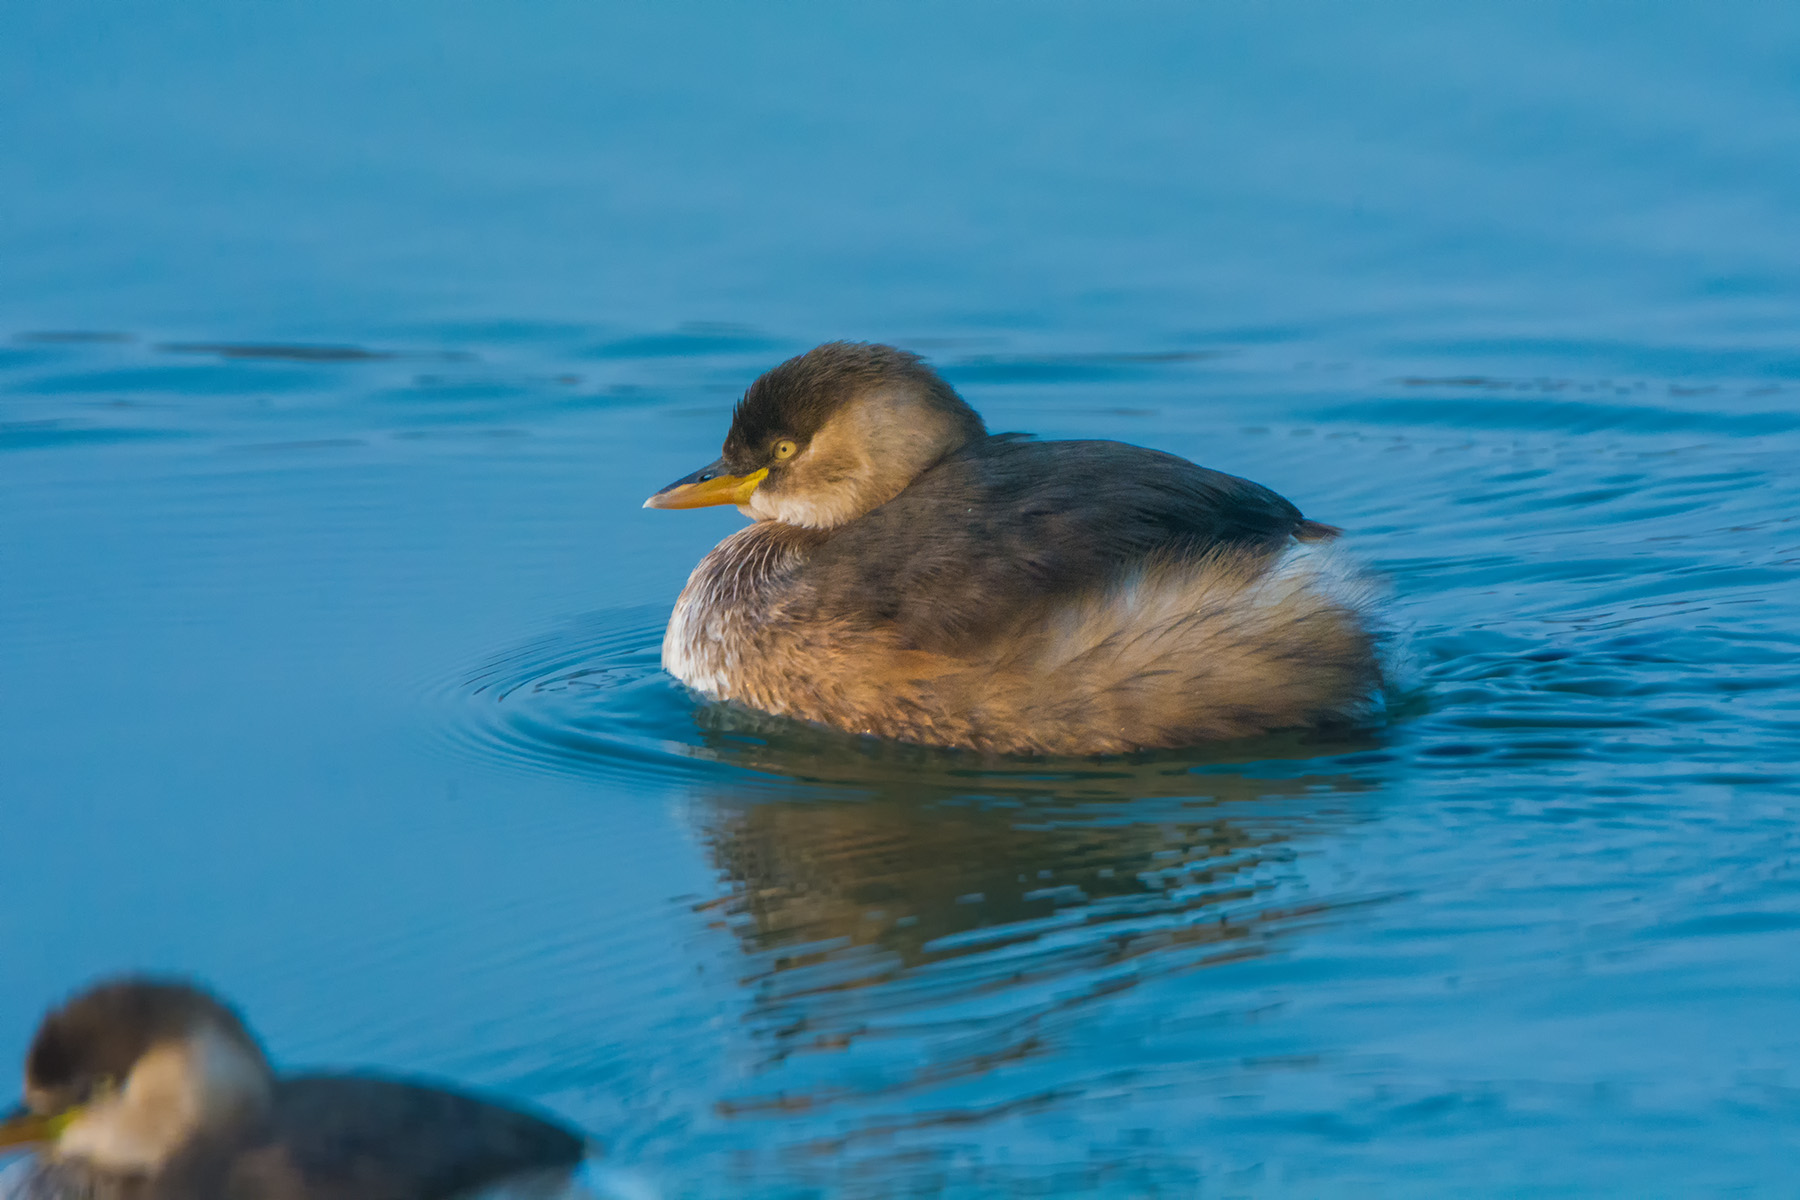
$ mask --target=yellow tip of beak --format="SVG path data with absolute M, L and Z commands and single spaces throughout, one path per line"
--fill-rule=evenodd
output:
M 742 505 L 748 502 L 752 494 L 769 473 L 766 467 L 742 476 L 720 473 L 716 464 L 677 481 L 648 498 L 642 507 L 660 509 L 686 509 L 729 504 Z

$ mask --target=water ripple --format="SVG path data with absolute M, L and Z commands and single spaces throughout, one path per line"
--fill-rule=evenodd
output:
M 1281 734 L 1210 746 L 1099 759 L 1011 759 L 885 741 L 762 714 L 736 705 L 701 702 L 661 669 L 660 654 L 666 611 L 649 607 L 597 613 L 493 657 L 438 687 L 440 702 L 452 705 L 456 741 L 469 753 L 599 778 L 642 775 L 663 779 L 751 786 L 774 780 L 840 793 L 844 791 L 947 796 L 1059 796 L 1079 800 L 1237 794 L 1221 783 L 1216 770 L 1250 762 L 1330 763 L 1375 745 L 1373 732 L 1351 735 Z

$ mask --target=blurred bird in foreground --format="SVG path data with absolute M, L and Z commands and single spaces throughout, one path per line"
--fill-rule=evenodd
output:
M 186 981 L 132 977 L 101 983 L 46 1016 L 29 1048 L 24 1075 L 24 1105 L 0 1124 L 0 1147 L 35 1146 L 37 1159 L 23 1174 L 10 1173 L 11 1196 L 36 1200 L 573 1200 L 591 1195 L 574 1178 L 590 1147 L 582 1136 L 550 1119 L 438 1086 L 362 1074 L 278 1075 L 235 1010 Z

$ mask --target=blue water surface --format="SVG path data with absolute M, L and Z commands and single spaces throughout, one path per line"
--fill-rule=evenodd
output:
M 14 0 L 0 16 L 0 696 L 0 1062 L 17 1061 L 44 1006 L 92 976 L 133 966 L 197 972 L 242 1003 L 280 1061 L 434 1072 L 551 1108 L 608 1142 L 611 1161 L 668 1197 L 1792 1196 L 1800 1113 L 1800 13 L 1789 5 L 1332 2 L 719 4 Z M 1397 672 L 1385 726 L 1350 738 L 1286 737 L 1129 759 L 1016 763 L 876 744 L 699 706 L 657 669 L 662 622 L 688 570 L 738 516 L 640 511 L 647 493 L 712 458 L 743 386 L 779 359 L 836 336 L 894 341 L 928 356 L 996 428 L 1137 441 L 1268 483 L 1349 537 L 1391 588 Z

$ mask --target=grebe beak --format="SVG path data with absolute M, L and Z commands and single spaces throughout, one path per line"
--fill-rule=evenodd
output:
M 76 1111 L 52 1115 L 39 1114 L 21 1106 L 0 1120 L 0 1148 L 46 1143 L 56 1140 L 77 1115 Z
M 751 495 L 769 473 L 766 467 L 745 475 L 733 475 L 725 460 L 721 459 L 659 490 L 645 501 L 643 508 L 682 509 L 731 504 L 740 505 L 747 503 Z

